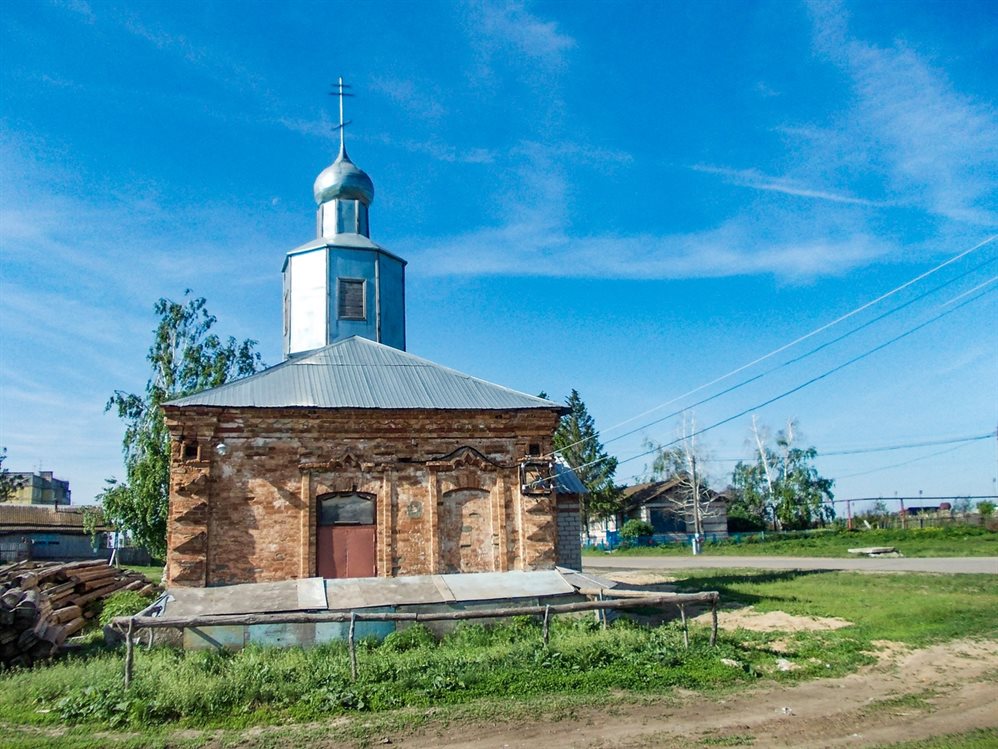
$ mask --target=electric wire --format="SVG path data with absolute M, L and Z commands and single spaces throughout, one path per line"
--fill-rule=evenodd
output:
M 985 434 L 963 437 L 942 439 L 894 445 L 831 451 L 823 451 L 818 454 L 819 458 L 846 456 L 893 451 L 943 445 L 964 444 L 994 438 L 998 435 L 994 430 Z M 709 457 L 702 460 L 706 463 L 733 463 L 746 460 L 742 457 Z
M 998 260 L 998 256 L 987 260 L 960 274 L 850 330 L 800 355 L 726 388 L 712 395 L 604 441 L 604 445 L 611 444 L 702 405 L 722 397 L 763 378 L 781 369 L 797 363 L 861 331 L 941 290 L 955 282 Z M 581 444 L 582 440 L 574 444 Z
M 997 275 L 975 287 L 942 304 L 939 308 L 950 307 L 925 321 L 882 343 L 794 387 L 766 400 L 691 433 L 688 438 L 695 437 L 742 417 L 754 411 L 781 400 L 814 384 L 849 366 L 858 362 L 902 340 L 933 323 L 992 293 L 995 289 L 987 289 L 972 297 L 964 298 L 998 281 Z M 618 466 L 649 455 L 676 444 L 684 438 L 678 438 L 671 441 L 622 460 L 618 460 Z M 610 458 L 607 456 L 572 468 L 578 470 L 598 464 Z M 949 306 L 960 299 L 964 300 L 953 306 Z
M 733 370 L 697 387 L 610 427 L 604 433 L 613 431 L 625 425 L 649 415 L 723 381 L 817 335 L 883 301 L 980 249 L 998 239 L 998 235 L 991 235 L 980 242 L 920 274 L 891 290 L 839 317 Z M 545 456 L 552 459 L 556 454 L 596 438 L 590 437 L 563 447 Z
M 868 475 L 876 473 L 893 468 L 900 467 L 922 461 L 931 458 L 950 453 L 968 447 L 969 443 L 958 444 L 958 445 L 915 458 L 900 462 L 882 466 L 873 469 L 842 475 L 836 476 L 836 480 L 846 479 Z M 989 437 L 994 435 L 988 435 Z

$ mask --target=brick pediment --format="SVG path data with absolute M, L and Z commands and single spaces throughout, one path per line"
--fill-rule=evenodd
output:
M 370 462 L 363 462 L 350 452 L 342 456 L 325 460 L 309 461 L 304 461 L 298 464 L 301 471 L 341 472 L 354 472 L 362 470 L 369 470 L 373 469 L 375 464 Z
M 438 470 L 451 471 L 466 468 L 476 468 L 490 471 L 503 466 L 491 460 L 477 450 L 469 446 L 463 446 L 444 456 L 427 461 L 427 467 Z

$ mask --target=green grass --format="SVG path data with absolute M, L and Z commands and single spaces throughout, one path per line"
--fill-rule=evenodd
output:
M 126 568 L 133 571 L 143 574 L 149 581 L 157 584 L 161 584 L 164 569 L 163 565 L 142 566 L 140 565 L 127 565 Z
M 959 734 L 937 737 L 930 739 L 918 741 L 904 742 L 881 746 L 877 749 L 994 749 L 998 744 L 998 729 L 991 728 L 977 730 Z
M 945 557 L 998 556 L 998 533 L 974 526 L 953 526 L 888 530 L 865 530 L 861 531 L 825 530 L 766 535 L 764 539 L 746 536 L 742 541 L 728 540 L 706 544 L 702 552 L 708 556 L 793 556 L 816 557 L 849 557 L 848 548 L 880 546 L 894 546 L 906 557 Z M 688 544 L 667 544 L 653 547 L 641 546 L 608 552 L 616 556 L 654 556 L 665 555 L 688 556 L 692 553 Z M 583 555 L 599 557 L 608 553 L 586 548 Z
M 887 639 L 918 646 L 965 636 L 998 637 L 998 577 L 991 575 L 874 574 L 862 572 L 702 570 L 683 572 L 676 585 L 682 590 L 718 590 L 723 602 L 737 602 L 754 605 L 758 611 L 783 611 L 796 615 L 840 617 L 855 624 L 839 631 L 864 640 Z
M 603 631 L 590 618 L 555 618 L 549 648 L 542 645 L 538 622 L 519 618 L 490 630 L 478 625 L 462 626 L 438 644 L 419 627 L 392 635 L 381 645 L 365 641 L 359 651 L 359 679 L 351 683 L 347 651 L 340 642 L 308 650 L 248 648 L 238 652 L 185 652 L 162 648 L 137 651 L 133 686 L 126 692 L 122 686 L 122 652 L 96 647 L 46 666 L 0 674 L 0 721 L 11 746 L 31 746 L 40 731 L 69 731 L 51 746 L 98 746 L 94 730 L 113 729 L 127 747 L 133 731 L 141 731 L 142 745 L 180 745 L 170 733 L 178 727 L 236 730 L 252 725 L 321 723 L 328 736 L 330 717 L 370 716 L 343 724 L 344 741 L 363 741 L 397 724 L 410 728 L 431 720 L 508 720 L 517 714 L 534 715 L 540 706 L 571 715 L 572 705 L 604 705 L 616 700 L 662 700 L 677 687 L 708 693 L 738 690 L 764 677 L 788 682 L 847 673 L 872 660 L 873 640 L 889 639 L 917 645 L 958 637 L 998 635 L 998 580 L 989 575 L 877 575 L 837 572 L 717 571 L 691 573 L 677 583 L 682 590 L 719 589 L 725 602 L 751 603 L 759 610 L 846 618 L 855 625 L 834 631 L 788 633 L 722 632 L 717 649 L 706 646 L 707 630 L 694 626 L 692 648 L 684 650 L 676 623 L 650 629 L 623 621 Z M 778 658 L 790 659 L 797 668 L 785 674 L 774 667 Z M 917 706 L 884 704 L 884 710 Z

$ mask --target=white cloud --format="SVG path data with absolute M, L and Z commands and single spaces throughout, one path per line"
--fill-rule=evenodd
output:
M 701 164 L 690 167 L 694 171 L 721 176 L 729 183 L 758 190 L 777 192 L 789 195 L 833 202 L 874 207 L 891 205 L 887 202 L 862 199 L 843 193 L 809 187 L 796 180 L 780 177 L 768 176 L 755 169 L 744 169 L 740 170 Z
M 806 283 L 823 276 L 841 275 L 896 252 L 896 247 L 867 234 L 844 233 L 821 240 L 808 235 L 795 240 L 792 229 L 770 239 L 760 238 L 758 230 L 749 220 L 737 218 L 716 229 L 675 235 L 598 235 L 573 238 L 542 214 L 504 226 L 484 229 L 440 240 L 420 238 L 409 241 L 410 246 L 425 247 L 412 262 L 413 273 L 431 275 L 508 275 L 638 279 L 666 279 L 769 274 L 793 283 Z
M 929 212 L 951 220 L 979 226 L 998 225 L 998 117 L 993 104 L 956 91 L 943 72 L 931 66 L 901 40 L 886 48 L 848 37 L 848 18 L 838 1 L 814 1 L 810 5 L 814 19 L 815 45 L 818 51 L 848 73 L 858 99 L 844 119 L 845 133 L 837 152 L 825 153 L 829 159 L 859 147 L 868 161 L 882 161 L 889 171 L 888 178 L 892 190 Z
M 526 10 L 523 3 L 517 2 L 498 3 L 484 2 L 474 7 L 479 29 L 484 39 L 485 45 L 490 53 L 507 47 L 549 67 L 559 67 L 564 64 L 564 54 L 576 45 L 573 38 L 559 31 L 557 23 L 540 19 Z

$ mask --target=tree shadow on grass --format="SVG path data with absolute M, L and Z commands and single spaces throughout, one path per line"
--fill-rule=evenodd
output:
M 682 578 L 669 582 L 637 584 L 620 583 L 616 586 L 618 590 L 632 590 L 653 593 L 673 592 L 680 593 L 695 593 L 716 590 L 721 596 L 721 608 L 741 608 L 765 601 L 789 601 L 794 599 L 770 594 L 756 594 L 734 589 L 738 585 L 788 582 L 813 575 L 821 575 L 838 570 L 760 570 L 742 574 L 727 574 Z M 679 607 L 667 606 L 660 609 L 654 607 L 642 608 L 634 612 L 648 624 L 672 621 L 679 618 Z M 686 616 L 695 617 L 708 610 L 708 606 L 697 604 L 687 604 Z

